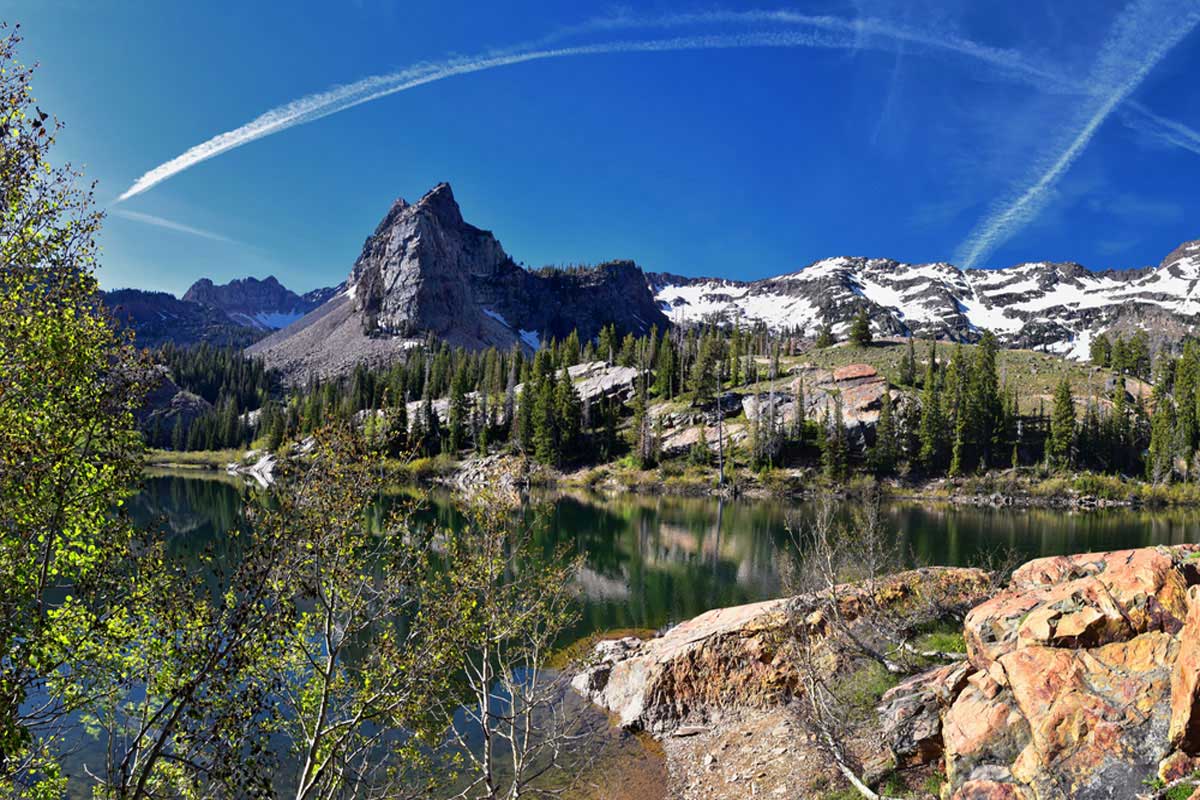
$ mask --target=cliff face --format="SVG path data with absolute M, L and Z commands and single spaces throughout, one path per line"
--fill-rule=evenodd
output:
M 343 373 L 359 362 L 381 364 L 402 357 L 404 350 L 430 334 L 455 346 L 477 349 L 520 345 L 534 351 L 545 337 L 565 338 L 574 328 L 584 340 L 596 337 L 602 326 L 613 324 L 620 333 L 644 334 L 656 325 L 661 331 L 669 324 L 651 295 L 643 272 L 631 261 L 612 262 L 588 269 L 527 271 L 514 262 L 491 233 L 465 222 L 449 185 L 443 182 L 413 204 L 398 199 L 365 242 L 344 289 L 292 325 L 257 344 L 250 352 L 262 356 L 291 380 L 302 380 L 309 374 L 329 375 Z
M 370 335 L 412 336 L 428 332 L 468 347 L 504 346 L 519 340 L 532 345 L 542 336 L 565 337 L 575 328 L 584 339 L 596 336 L 603 325 L 613 323 L 622 331 L 642 334 L 655 324 L 662 330 L 668 323 L 649 293 L 643 273 L 633 262 L 620 261 L 575 271 L 525 271 L 510 258 L 492 234 L 464 222 L 449 185 L 442 182 L 413 205 L 398 199 L 367 241 L 351 273 L 349 284 L 355 288 L 355 311 L 361 313 L 364 332 Z

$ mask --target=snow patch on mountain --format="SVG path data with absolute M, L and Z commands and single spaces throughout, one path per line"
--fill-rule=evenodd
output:
M 723 322 L 747 325 L 762 324 L 776 331 L 801 329 L 811 335 L 820 325 L 829 324 L 835 332 L 844 332 L 859 309 L 866 309 L 876 334 L 936 336 L 970 341 L 989 329 L 1011 346 L 1033 347 L 1085 360 L 1093 337 L 1102 331 L 1162 325 L 1164 320 L 1180 330 L 1192 330 L 1200 321 L 1200 240 L 1181 245 L 1156 268 L 1124 271 L 1093 272 L 1073 263 L 1031 262 L 1005 268 L 962 270 L 948 263 L 911 264 L 885 259 L 841 257 L 823 259 L 790 274 L 749 282 L 648 274 L 648 285 L 665 314 L 675 323 Z

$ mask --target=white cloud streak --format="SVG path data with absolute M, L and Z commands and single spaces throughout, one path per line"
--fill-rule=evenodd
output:
M 248 123 L 211 138 L 141 175 L 113 204 L 123 202 L 198 164 L 263 137 L 384 97 L 447 78 L 539 60 L 602 54 L 742 48 L 791 47 L 902 52 L 910 47 L 956 55 L 988 65 L 992 70 L 1044 92 L 1086 97 L 1088 111 L 1067 147 L 1047 164 L 1023 191 L 988 214 L 959 247 L 960 263 L 974 264 L 1034 217 L 1044 205 L 1051 188 L 1083 150 L 1104 120 L 1124 101 L 1160 57 L 1192 28 L 1181 25 L 1145 58 L 1135 60 L 1127 42 L 1111 42 L 1103 57 L 1117 62 L 1103 67 L 1106 90 L 1098 96 L 1094 76 L 1083 82 L 1036 63 L 1018 51 L 988 46 L 950 33 L 918 30 L 871 17 L 844 18 L 779 11 L 720 11 L 647 17 L 624 15 L 596 19 L 557 31 L 539 42 L 482 55 L 418 64 L 393 73 L 372 76 L 298 99 L 267 111 Z M 700 35 L 555 47 L 546 46 L 572 36 L 631 30 L 675 29 L 729 24 L 770 28 L 736 34 Z M 1136 118 L 1132 123 L 1157 139 L 1200 154 L 1200 132 L 1154 113 L 1137 102 L 1126 105 Z M 1170 15 L 1137 17 L 1136 11 L 1143 7 L 1162 13 L 1162 2 L 1135 0 L 1133 17 L 1128 10 L 1117 24 L 1134 31 L 1153 23 L 1175 24 Z M 1114 71 L 1123 80 L 1112 81 Z
M 419 64 L 388 74 L 372 76 L 298 99 L 268 111 L 248 123 L 211 138 L 143 174 L 114 202 L 121 203 L 204 161 L 261 138 L 396 93 L 447 78 L 537 60 L 599 54 L 766 47 L 798 47 L 855 50 L 869 45 L 891 51 L 899 44 L 908 43 L 964 55 L 1039 84 L 1043 90 L 1068 91 L 1073 90 L 1048 71 L 1028 62 L 1016 51 L 993 48 L 949 35 L 934 35 L 889 24 L 880 19 L 804 15 L 787 11 L 751 11 L 747 12 L 714 12 L 653 17 L 620 16 L 595 19 L 542 38 L 542 44 L 575 35 L 633 29 L 676 29 L 681 27 L 727 24 L 772 26 L 772 30 L 639 41 L 625 41 L 532 50 L 520 48 L 486 55 Z
M 625 41 L 529 51 L 478 58 L 456 59 L 438 63 L 422 64 L 394 73 L 370 77 L 296 100 L 268 111 L 246 124 L 205 141 L 144 174 L 116 199 L 118 204 L 199 163 L 258 139 L 390 95 L 447 78 L 512 65 L 546 59 L 600 54 L 769 47 L 808 47 L 841 49 L 849 46 L 847 42 L 824 35 L 785 31 L 735 34 L 683 37 L 642 41 Z
M 177 232 L 225 243 L 234 244 L 241 244 L 235 240 L 220 234 L 152 215 L 123 209 L 113 209 L 109 212 L 121 218 Z
M 1098 88 L 1080 104 L 1074 129 L 1064 149 L 1048 155 L 1025 187 L 1019 187 L 1011 198 L 1000 202 L 981 220 L 958 248 L 955 260 L 963 268 L 973 267 L 1037 216 L 1051 198 L 1054 185 L 1079 156 L 1108 117 L 1141 83 L 1159 61 L 1200 22 L 1200 9 L 1187 0 L 1134 0 L 1118 17 L 1089 77 L 1089 82 Z

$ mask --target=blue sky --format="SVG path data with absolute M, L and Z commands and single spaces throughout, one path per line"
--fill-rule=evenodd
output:
M 630 5 L 528 2 L 136 2 L 132 0 L 8 0 L 2 15 L 22 24 L 24 59 L 41 63 L 34 85 L 40 105 L 67 123 L 56 156 L 85 166 L 110 214 L 103 236 L 102 284 L 183 291 L 194 279 L 273 275 L 300 291 L 344 280 L 365 239 L 397 195 L 413 200 L 441 179 L 451 182 L 468 221 L 495 232 L 509 254 L 529 267 L 631 258 L 649 270 L 750 279 L 787 272 L 829 255 L 862 255 L 996 267 L 1028 260 L 1074 260 L 1096 269 L 1154 265 L 1180 243 L 1200 235 L 1200 9 L 1196 0 L 1033 2 L 878 0 L 784 5 L 659 2 Z M 231 130 L 234 147 L 204 160 L 185 155 L 177 170 L 160 166 Z M 428 82 L 332 113 L 351 99 L 398 88 L 415 77 Z M 259 139 L 239 129 L 264 115 Z M 335 89 L 385 75 L 357 89 Z

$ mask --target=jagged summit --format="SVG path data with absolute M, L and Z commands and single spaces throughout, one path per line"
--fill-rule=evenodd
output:
M 365 242 L 351 271 L 345 290 L 292 326 L 260 342 L 251 350 L 293 377 L 344 372 L 360 361 L 383 363 L 398 357 L 413 341 L 431 334 L 454 345 L 471 348 L 524 346 L 534 350 L 544 337 L 564 338 L 575 328 L 583 338 L 595 338 L 602 326 L 612 323 L 622 332 L 645 333 L 655 324 L 662 330 L 668 323 L 648 290 L 645 274 L 632 262 L 612 262 L 588 269 L 527 271 L 515 263 L 492 233 L 467 223 L 448 183 L 439 183 L 414 204 L 397 199 Z

